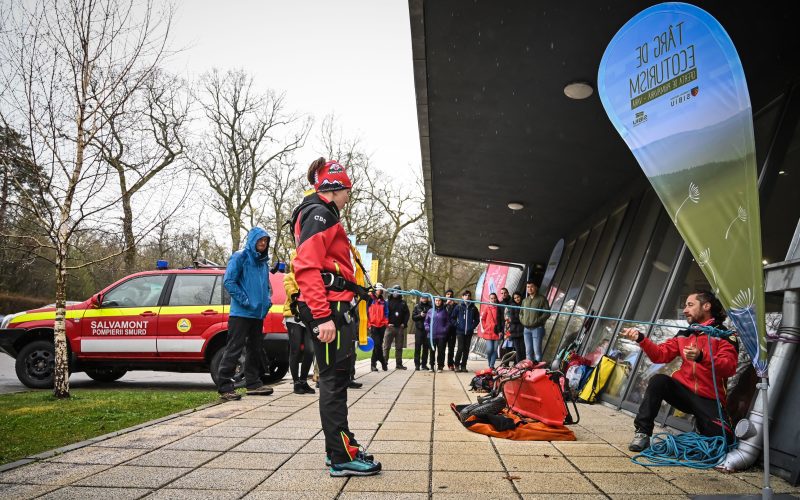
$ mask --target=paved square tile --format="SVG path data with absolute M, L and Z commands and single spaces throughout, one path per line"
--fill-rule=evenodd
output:
M 621 456 L 625 455 L 620 450 L 609 444 L 594 443 L 572 442 L 565 441 L 563 442 L 552 442 L 552 445 L 568 457 L 584 456 L 593 457 L 604 457 Z
M 167 449 L 186 450 L 209 451 L 225 451 L 230 449 L 242 442 L 244 438 L 208 437 L 204 436 L 190 436 L 177 441 L 173 442 L 166 446 Z
M 158 448 L 164 445 L 181 439 L 181 436 L 170 436 L 146 435 L 135 433 L 131 433 L 96 442 L 93 446 L 127 448 L 132 448 L 151 449 Z
M 248 452 L 227 452 L 207 463 L 203 466 L 207 468 L 230 468 L 253 469 L 274 470 L 289 459 L 292 455 L 287 453 L 270 453 Z
M 375 435 L 375 440 L 390 441 L 430 441 L 431 439 L 430 429 L 420 430 L 415 429 L 411 430 L 393 429 L 388 429 L 382 426 Z
M 606 494 L 617 493 L 623 493 L 639 495 L 644 494 L 681 494 L 682 491 L 653 473 L 643 473 L 639 474 L 629 473 L 586 473 L 587 478 Z
M 369 451 L 377 454 L 388 453 L 409 453 L 413 454 L 426 453 L 430 450 L 430 443 L 423 441 L 382 441 L 372 440 L 368 446 Z
M 334 492 L 323 494 L 313 491 L 296 491 L 274 490 L 262 490 L 256 489 L 245 496 L 244 499 L 249 500 L 319 500 L 322 498 L 334 498 L 337 493 Z
M 509 472 L 521 471 L 540 472 L 579 472 L 566 458 L 559 455 L 503 455 L 502 460 Z
M 151 491 L 147 489 L 132 488 L 92 487 L 68 486 L 51 492 L 39 498 L 47 500 L 54 500 L 58 499 L 69 500 L 77 499 L 84 500 L 105 500 L 110 499 L 131 500 L 140 498 Z
M 383 471 L 380 475 L 360 478 L 352 478 L 344 487 L 344 492 L 410 492 L 427 493 L 429 486 L 429 473 L 426 471 Z
M 141 456 L 127 463 L 126 465 L 160 467 L 196 467 L 206 462 L 219 455 L 221 452 L 213 451 L 199 451 L 181 450 L 159 449 Z
M 308 442 L 304 440 L 259 439 L 252 438 L 245 441 L 231 450 L 235 452 L 253 452 L 276 453 L 292 453 L 296 452 Z M 324 451 L 324 442 L 323 449 Z
M 182 425 L 196 427 L 208 427 L 213 426 L 219 423 L 226 421 L 226 419 L 216 418 L 208 418 L 192 416 L 183 416 L 170 421 L 172 425 Z
M 760 493 L 760 486 L 755 486 L 733 475 L 727 475 L 712 470 L 699 473 L 687 474 L 677 477 L 671 481 L 673 485 L 692 495 L 701 494 L 742 494 L 746 493 L 755 494 Z
M 349 491 L 345 490 L 338 498 L 341 500 L 428 500 L 428 493 L 410 493 L 388 492 L 367 492 Z
M 26 500 L 34 498 L 58 488 L 58 486 L 54 485 L 15 484 L 0 484 L 0 498 L 5 498 L 17 500 Z
M 241 498 L 245 491 L 225 490 L 179 489 L 163 488 L 145 497 L 146 500 L 206 500 L 210 499 L 219 500 L 233 500 Z
M 495 453 L 485 453 L 483 454 L 465 454 L 452 456 L 443 454 L 434 454 L 432 471 L 474 471 L 478 472 L 499 471 L 503 471 L 504 469 Z
M 234 420 L 229 422 L 214 426 L 200 431 L 194 434 L 194 437 L 221 437 L 244 438 L 248 438 L 260 432 L 259 428 L 250 427 L 237 425 Z
M 109 467 L 105 465 L 88 465 L 45 462 L 39 462 L 23 466 L 0 474 L 0 483 L 15 483 L 61 485 L 65 485 L 91 475 L 97 474 Z
M 296 453 L 286 463 L 281 466 L 281 470 L 296 470 L 319 469 L 325 469 L 324 460 L 324 455 L 320 453 Z
M 513 489 L 508 479 L 505 479 L 506 474 L 502 472 L 473 472 L 469 474 L 465 474 L 458 472 L 433 471 L 432 482 L 432 494 L 442 493 L 477 494 L 484 498 L 489 494 L 493 495 L 496 494 L 505 495 L 513 493 Z
M 146 453 L 146 449 L 135 449 L 111 448 L 90 446 L 68 452 L 49 459 L 49 461 L 54 462 L 81 464 L 112 465 L 116 465 L 129 460 Z
M 253 436 L 259 439 L 298 439 L 307 440 L 312 438 L 316 435 L 321 433 L 321 428 L 315 427 L 298 427 L 292 428 L 276 427 L 270 427 Z
M 104 487 L 112 484 L 119 487 L 138 488 L 158 488 L 189 472 L 190 468 L 168 467 L 118 466 L 96 474 L 95 474 L 76 483 L 76 485 L 83 486 L 95 486 Z
M 238 427 L 250 427 L 262 430 L 280 420 L 276 419 L 269 419 L 247 418 L 236 418 L 227 420 L 221 420 L 221 422 L 227 422 L 229 426 Z
M 573 457 L 567 457 L 570 462 L 581 471 L 586 472 L 622 472 L 645 473 L 651 472 L 649 468 L 636 464 L 626 457 L 614 457 L 602 456 L 598 457 L 577 456 Z
M 256 490 L 277 491 L 291 491 L 308 492 L 311 487 L 318 498 L 330 498 L 336 495 L 347 481 L 347 478 L 334 478 L 330 476 L 327 468 L 322 468 L 317 470 L 280 470 L 276 471 L 256 488 Z M 358 478 L 361 479 L 370 479 L 368 478 Z
M 493 438 L 492 442 L 499 453 L 504 456 L 509 455 L 554 456 L 559 456 L 562 454 L 550 442 L 534 441 L 515 441 L 503 439 L 497 439 Z
M 556 473 L 544 474 L 537 472 L 514 472 L 509 475 L 520 478 L 513 481 L 520 493 L 563 493 L 565 492 L 587 494 L 599 494 L 600 492 L 584 477 L 578 473 Z
M 192 471 L 180 478 L 170 484 L 170 488 L 208 489 L 209 490 L 233 490 L 246 491 L 251 489 L 267 478 L 271 471 L 265 470 L 231 469 L 222 469 L 201 467 Z

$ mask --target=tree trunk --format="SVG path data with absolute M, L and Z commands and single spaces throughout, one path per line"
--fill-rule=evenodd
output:
M 131 195 L 127 190 L 125 182 L 124 173 L 120 171 L 120 185 L 122 192 L 121 200 L 123 208 L 123 230 L 125 249 L 124 256 L 125 268 L 126 274 L 132 274 L 135 270 L 136 253 L 135 238 L 133 231 L 131 200 Z
M 241 223 L 239 218 L 234 214 L 229 211 L 229 221 L 231 238 L 232 246 L 232 253 L 239 250 L 239 245 L 241 237 Z
M 56 310 L 54 326 L 54 335 L 55 357 L 53 394 L 57 398 L 69 398 L 69 378 L 68 355 L 66 340 L 66 325 L 65 321 L 66 307 L 66 290 L 67 286 L 66 273 L 66 243 L 63 239 L 67 232 L 63 228 L 59 233 L 59 242 L 56 260 Z M 61 226 L 66 226 L 64 221 Z

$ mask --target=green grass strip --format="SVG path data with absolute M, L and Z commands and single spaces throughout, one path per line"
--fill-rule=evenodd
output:
M 365 352 L 360 349 L 356 348 L 357 360 L 370 359 L 372 355 L 372 351 Z M 414 355 L 414 348 L 403 348 L 402 359 L 413 359 Z M 395 360 L 395 350 L 393 347 L 390 351 L 389 356 L 387 360 Z
M 194 408 L 216 400 L 218 395 L 211 391 L 172 391 L 160 390 L 72 390 L 70 398 L 61 400 L 54 398 L 51 391 L 37 391 L 0 395 L 0 464 L 17 460 L 25 457 L 153 420 L 184 410 Z

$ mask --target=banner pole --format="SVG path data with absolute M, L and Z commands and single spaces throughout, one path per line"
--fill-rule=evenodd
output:
M 762 424 L 763 446 L 763 467 L 764 473 L 762 495 L 762 500 L 771 500 L 773 497 L 773 491 L 770 486 L 770 451 L 769 428 L 769 400 L 768 395 L 769 381 L 768 374 L 762 377 L 759 388 L 762 392 L 763 404 L 763 419 Z

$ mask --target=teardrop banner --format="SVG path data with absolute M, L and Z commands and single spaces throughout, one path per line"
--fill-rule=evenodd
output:
M 612 39 L 605 51 L 598 72 L 598 91 L 607 115 L 634 155 L 714 291 L 726 309 L 759 375 L 765 375 L 767 366 L 761 237 L 752 113 L 748 90 L 741 62 L 730 38 L 718 21 L 703 9 L 684 3 L 662 3 L 642 11 L 625 24 Z

